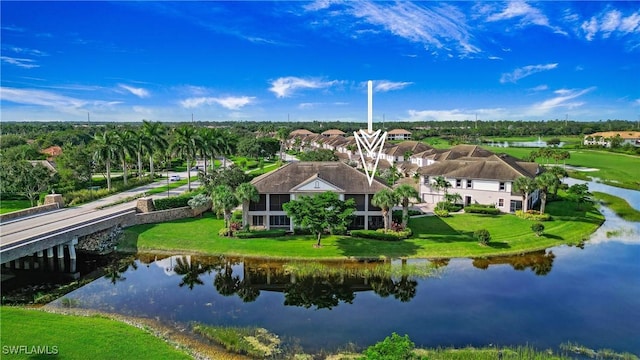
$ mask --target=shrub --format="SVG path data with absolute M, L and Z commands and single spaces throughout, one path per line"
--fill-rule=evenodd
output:
M 387 241 L 399 241 L 407 238 L 412 234 L 410 229 L 403 231 L 397 232 L 389 230 L 385 232 L 384 228 L 378 230 L 353 230 L 350 232 L 352 237 L 357 237 L 371 239 Z
M 529 210 L 526 212 L 521 211 L 523 210 L 516 210 L 515 215 L 519 217 L 527 220 L 540 221 L 547 221 L 551 220 L 551 215 L 549 214 L 540 214 L 540 212 L 535 210 Z
M 489 242 L 491 238 L 491 236 L 488 230 L 484 229 L 479 229 L 481 230 L 477 230 L 474 232 L 474 236 L 477 240 L 478 238 L 479 243 L 483 245 L 487 245 Z
M 537 222 L 531 225 L 532 232 L 533 231 L 537 236 L 541 236 L 543 234 L 545 227 L 541 222 Z
M 188 201 L 192 198 L 193 194 L 183 194 L 178 196 L 165 198 L 155 199 L 154 204 L 156 210 L 165 210 L 175 208 L 185 207 L 189 206 Z
M 434 210 L 435 215 L 439 216 L 440 217 L 449 217 L 450 215 L 449 211 L 447 210 L 443 210 L 438 209 Z
M 450 203 L 445 201 L 441 201 L 443 202 L 438 202 L 436 205 L 436 209 L 441 210 L 446 210 L 449 212 L 456 212 L 462 209 L 462 205 Z
M 187 202 L 189 206 L 193 209 L 200 208 L 206 206 L 210 206 L 211 204 L 211 199 L 210 197 L 206 195 L 201 193 L 202 194 L 198 194 L 193 197 Z
M 219 236 L 221 236 L 225 237 L 229 236 L 230 231 L 229 230 L 228 228 L 221 228 L 218 233 Z
M 386 337 L 383 341 L 377 343 L 367 348 L 363 353 L 364 359 L 373 360 L 386 360 L 411 359 L 415 358 L 413 351 L 415 344 L 410 339 L 408 335 L 400 336 L 394 332 L 390 337 Z
M 501 213 L 499 209 L 498 209 L 493 205 L 484 205 L 477 204 L 473 205 L 469 205 L 464 208 L 465 213 L 475 213 L 484 214 L 497 215 Z
M 238 222 L 242 222 L 242 211 L 233 211 L 231 219 L 231 221 Z
M 250 231 L 252 232 L 244 231 L 236 231 L 235 236 L 241 239 L 258 238 L 263 238 L 280 237 L 286 235 L 286 230 L 280 229 L 275 229 L 271 230 Z
M 392 213 L 392 217 L 393 221 L 400 222 L 402 221 L 402 210 L 394 210 Z M 420 215 L 424 214 L 423 213 L 422 211 L 418 210 L 409 209 L 408 212 L 409 217 Z
M 310 230 L 306 228 L 295 227 L 293 233 L 296 235 L 310 235 L 312 234 Z

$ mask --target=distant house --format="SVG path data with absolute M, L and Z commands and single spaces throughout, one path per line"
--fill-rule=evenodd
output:
M 411 138 L 411 132 L 404 129 L 394 129 L 390 131 L 388 131 L 387 139 L 390 140 L 410 140 Z
M 338 193 L 341 200 L 355 199 L 357 209 L 354 220 L 348 229 L 376 229 L 383 226 L 383 218 L 380 209 L 371 204 L 371 199 L 376 192 L 390 187 L 375 179 L 370 186 L 365 174 L 342 162 L 292 162 L 273 171 L 255 178 L 251 182 L 257 189 L 259 193 L 259 200 L 249 204 L 249 214 L 250 224 L 255 227 L 263 227 L 267 229 L 285 229 L 293 232 L 295 225 L 282 208 L 283 204 L 305 195 L 312 195 L 328 191 Z
M 329 137 L 340 136 L 344 137 L 346 133 L 338 129 L 329 129 L 331 130 L 327 130 L 321 133 L 322 136 Z
M 585 135 L 583 143 L 584 145 L 608 147 L 611 147 L 611 139 L 615 138 L 616 136 L 620 136 L 622 141 L 621 145 L 629 144 L 640 147 L 640 131 L 609 131 L 607 132 L 599 132 L 589 135 Z
M 62 154 L 62 150 L 60 146 L 55 145 L 44 149 L 39 152 L 43 154 L 47 155 L 47 160 L 53 161 L 52 160 L 56 157 Z
M 316 134 L 306 129 L 299 129 L 292 131 L 289 135 L 289 137 L 304 137 L 312 135 L 314 135 Z
M 533 178 L 540 173 L 542 169 L 539 164 L 532 162 L 524 162 L 507 155 L 498 155 L 492 154 L 488 156 L 466 156 L 455 159 L 446 159 L 418 169 L 420 176 L 420 192 L 423 202 L 433 204 L 444 200 L 444 191 L 434 188 L 435 178 L 442 176 L 451 186 L 448 190 L 449 194 L 458 193 L 462 198 L 462 202 L 465 206 L 476 203 L 481 204 L 494 204 L 503 212 L 514 212 L 522 209 L 522 193 L 514 191 L 513 184 L 516 179 L 523 176 Z M 538 190 L 529 195 L 529 208 L 538 201 Z M 453 153 L 449 152 L 449 157 Z

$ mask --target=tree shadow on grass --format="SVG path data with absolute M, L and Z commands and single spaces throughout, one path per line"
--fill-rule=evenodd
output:
M 543 237 L 556 240 L 564 240 L 564 238 L 560 236 L 551 234 L 548 234 L 544 233 L 546 234 L 542 234 Z
M 488 246 L 495 249 L 508 249 L 512 247 L 506 242 L 495 241 L 491 241 L 486 245 Z

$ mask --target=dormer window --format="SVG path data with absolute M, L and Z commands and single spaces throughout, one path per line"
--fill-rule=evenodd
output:
M 314 187 L 315 189 L 319 189 L 320 187 L 319 182 L 317 179 L 314 183 Z

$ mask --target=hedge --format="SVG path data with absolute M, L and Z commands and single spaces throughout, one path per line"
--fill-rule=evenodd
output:
M 399 241 L 407 238 L 412 234 L 410 229 L 403 231 L 397 232 L 389 231 L 385 232 L 382 228 L 383 231 L 369 230 L 352 230 L 350 233 L 352 237 L 357 237 L 371 239 L 387 241 Z
M 286 235 L 286 230 L 280 229 L 273 229 L 271 230 L 265 230 L 253 231 L 247 232 L 249 231 L 239 231 L 235 232 L 235 236 L 241 239 L 258 238 L 263 238 L 280 237 Z
M 189 206 L 188 201 L 193 197 L 194 193 L 183 194 L 178 196 L 170 197 L 166 198 L 154 199 L 154 204 L 155 210 L 165 210 L 175 208 L 185 207 Z
M 483 214 L 498 215 L 502 212 L 500 210 L 496 208 L 492 205 L 469 205 L 464 208 L 465 213 L 476 213 Z

